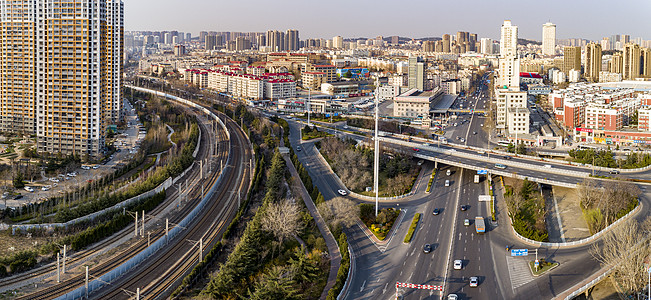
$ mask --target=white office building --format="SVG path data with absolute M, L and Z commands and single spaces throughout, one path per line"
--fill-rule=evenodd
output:
M 556 38 L 556 25 L 548 22 L 548 23 L 543 24 L 543 32 L 542 51 L 543 56 L 555 56 Z

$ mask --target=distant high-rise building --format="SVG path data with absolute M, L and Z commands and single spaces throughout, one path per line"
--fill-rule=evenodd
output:
M 610 50 L 610 43 L 609 38 L 605 37 L 600 41 L 600 44 L 603 51 Z
M 286 44 L 285 50 L 290 51 L 296 51 L 300 49 L 300 45 L 299 32 L 300 31 L 291 29 L 286 31 L 286 40 L 285 44 Z
M 469 47 L 468 51 L 477 51 L 477 46 L 478 38 L 477 34 L 473 33 L 471 33 L 470 32 L 468 41 Z
M 266 46 L 266 36 L 264 35 L 258 35 L 256 39 L 257 48 Z
M 174 55 L 177 56 L 184 56 L 185 54 L 186 49 L 184 45 L 175 45 L 174 48 Z
M 639 45 L 632 43 L 628 43 L 624 45 L 623 52 L 623 67 L 622 71 L 623 75 L 623 79 L 627 80 L 631 80 L 640 77 L 640 60 L 641 54 Z
M 451 46 L 450 35 L 448 34 L 444 34 L 442 37 L 442 52 L 447 53 L 449 53 L 451 50 Z
M 435 50 L 435 41 L 424 41 L 422 45 L 422 51 L 427 52 L 434 52 Z
M 217 43 L 217 36 L 212 35 L 208 35 L 204 37 L 205 43 L 205 50 L 212 50 L 216 49 Z
M 339 36 L 335 36 L 332 41 L 333 45 L 333 48 L 339 49 L 343 49 L 343 37 Z
M 501 28 L 500 53 L 500 55 L 504 57 L 510 55 L 517 55 L 517 47 L 518 31 L 518 27 L 511 24 L 511 20 L 505 20 Z
M 640 73 L 646 78 L 651 78 L 651 48 L 642 48 L 641 51 L 641 71 Z
M 192 38 L 192 34 L 190 33 L 186 33 L 185 41 L 190 42 Z
M 251 41 L 248 39 L 244 37 L 240 36 L 241 37 L 237 37 L 235 41 L 235 49 L 233 50 L 239 51 L 251 49 Z
M 435 48 L 434 52 L 443 52 L 443 41 L 441 40 L 439 40 L 435 42 Z
M 172 38 L 173 38 L 172 34 L 170 32 L 166 32 L 164 35 L 164 43 L 168 45 L 171 45 L 173 42 Z
M 586 47 L 585 55 L 586 57 L 585 72 L 585 76 L 589 81 L 594 82 L 600 82 L 599 73 L 601 72 L 602 64 L 602 49 L 600 44 L 594 43 L 589 43 Z
M 480 52 L 484 54 L 493 54 L 493 40 L 489 38 L 482 38 L 481 41 L 481 47 Z
M 581 48 L 579 47 L 569 46 L 571 47 L 564 47 L 563 66 L 562 70 L 565 74 L 569 74 L 569 70 L 576 70 L 581 71 Z
M 543 24 L 543 33 L 542 50 L 542 54 L 546 56 L 555 56 L 556 38 L 556 25 L 548 22 L 548 23 Z
M 424 90 L 424 64 L 420 58 L 416 56 L 410 56 L 408 60 L 408 88 L 413 89 Z
M 269 30 L 266 34 L 266 46 L 270 48 L 272 52 L 273 51 L 285 51 L 285 33 L 282 32 L 277 30 Z
M 399 36 L 391 36 L 391 44 L 395 45 L 399 45 Z
M 37 151 L 42 152 L 95 157 L 103 153 L 108 127 L 121 121 L 122 102 L 121 91 L 122 86 L 123 32 L 123 3 L 119 0 L 88 0 L 73 6 L 69 0 L 0 0 L 0 31 L 3 37 L 0 48 L 0 80 L 2 87 L 0 94 L 0 130 L 25 134 L 35 134 L 37 138 Z

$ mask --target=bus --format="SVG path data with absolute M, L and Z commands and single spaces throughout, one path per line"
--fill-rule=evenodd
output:
M 499 141 L 498 144 L 499 146 L 508 147 L 511 143 L 512 142 L 506 141 Z
M 595 146 L 581 144 L 577 147 L 581 150 L 597 150 L 599 149 Z

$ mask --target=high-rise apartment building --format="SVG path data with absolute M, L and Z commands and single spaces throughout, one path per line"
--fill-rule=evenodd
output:
M 108 126 L 120 122 L 122 105 L 121 92 L 121 81 L 123 50 L 123 4 L 121 0 L 86 0 L 71 4 L 69 0 L 0 0 L 0 20 L 3 37 L 0 48 L 0 80 L 3 86 L 0 95 L 0 113 L 2 130 L 36 134 L 38 141 L 37 150 L 41 152 L 97 156 L 103 151 Z
M 614 53 L 609 63 L 609 71 L 612 73 L 623 74 L 623 58 L 621 53 Z
M 442 37 L 442 52 L 447 53 L 449 53 L 451 45 L 450 36 L 449 34 L 444 34 Z
M 275 30 L 269 30 L 266 34 L 266 46 L 269 47 L 271 51 L 284 51 L 285 49 L 285 35 L 283 32 Z
M 482 38 L 481 41 L 481 47 L 480 52 L 484 54 L 493 54 L 493 40 L 489 38 Z
M 422 45 L 422 51 L 425 52 L 434 52 L 435 50 L 435 41 L 424 41 Z
M 622 72 L 624 80 L 632 80 L 636 78 L 640 77 L 640 60 L 641 54 L 639 45 L 632 43 L 628 43 L 624 45 L 623 52 L 623 67 Z
M 586 47 L 585 56 L 586 54 L 585 72 L 585 76 L 589 81 L 594 82 L 600 82 L 599 73 L 601 72 L 602 64 L 602 49 L 600 44 L 594 43 L 589 43 Z
M 555 56 L 556 38 L 556 25 L 548 22 L 548 23 L 543 24 L 543 32 L 542 51 L 543 56 Z
M 646 78 L 651 78 L 651 48 L 642 48 L 641 51 L 641 75 L 645 77 Z
M 290 51 L 296 51 L 300 49 L 300 45 L 299 32 L 298 30 L 289 29 L 286 33 L 285 44 L 285 50 Z
M 563 66 L 562 71 L 566 74 L 568 74 L 570 70 L 574 70 L 581 71 L 581 48 L 572 46 L 570 47 L 564 47 Z
M 513 25 L 510 20 L 505 20 L 501 28 L 500 53 L 501 56 L 505 57 L 509 55 L 517 55 L 517 47 L 518 31 L 518 27 Z
M 339 36 L 335 36 L 332 41 L 333 45 L 333 48 L 339 49 L 343 49 L 343 37 Z
M 424 90 L 425 85 L 424 80 L 424 64 L 420 58 L 416 56 L 410 56 L 408 60 L 408 88 L 413 89 Z

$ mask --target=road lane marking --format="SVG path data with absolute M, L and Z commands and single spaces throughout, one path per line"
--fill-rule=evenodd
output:
M 364 281 L 360 289 L 360 291 L 361 293 L 364 289 L 366 281 Z
M 385 286 L 383 290 L 382 294 L 385 294 L 387 290 L 388 285 L 388 281 L 385 285 Z

